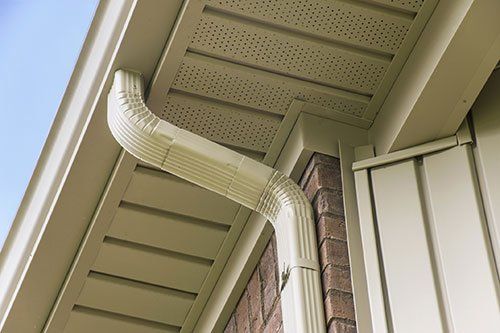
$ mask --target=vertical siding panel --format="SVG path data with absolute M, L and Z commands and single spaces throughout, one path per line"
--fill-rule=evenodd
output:
M 355 171 L 355 177 L 356 193 L 358 208 L 360 228 L 365 269 L 366 275 L 366 279 L 371 315 L 372 332 L 388 332 L 382 280 L 382 276 L 377 247 L 377 239 L 374 219 L 368 170 Z
M 488 248 L 488 240 L 482 204 L 476 180 L 470 145 L 464 145 L 424 157 L 424 165 L 430 202 L 429 211 L 432 215 L 433 230 L 440 259 L 442 276 L 447 294 L 447 300 L 454 330 L 458 332 L 500 332 L 500 309 L 495 268 L 491 252 Z
M 393 327 L 395 332 L 444 332 L 443 321 L 440 309 L 437 288 L 432 265 L 431 252 L 425 225 L 425 213 L 418 182 L 416 161 L 412 159 L 395 164 L 372 169 L 372 181 L 381 249 L 382 250 L 388 297 L 391 311 Z
M 476 146 L 474 150 L 477 164 L 477 168 L 480 178 L 482 194 L 486 208 L 487 217 L 489 224 L 490 234 L 493 248 L 495 253 L 497 265 L 497 272 L 500 280 L 500 246 L 500 155 L 499 151 L 500 143 L 500 118 L 499 114 L 500 106 L 500 71 L 496 70 L 492 74 L 475 103 L 473 107 L 472 117 L 474 125 L 474 130 L 476 138 Z

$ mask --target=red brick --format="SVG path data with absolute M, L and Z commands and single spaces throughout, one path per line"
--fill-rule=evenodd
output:
M 346 229 L 345 220 L 344 216 L 338 215 L 325 215 L 321 215 L 317 224 L 318 243 L 321 244 L 323 240 L 327 238 L 332 239 L 346 240 Z
M 320 153 L 314 153 L 311 160 L 315 164 L 319 164 L 321 163 L 338 165 L 340 167 L 339 159 L 335 157 L 328 155 Z
M 355 321 L 355 316 L 353 298 L 352 294 L 333 289 L 327 293 L 325 301 L 325 311 L 327 323 L 329 323 L 335 318 L 340 318 Z
M 331 264 L 335 266 L 349 267 L 349 259 L 347 242 L 334 239 L 325 239 L 322 244 L 319 251 L 320 257 L 320 264 L 322 272 L 327 265 Z
M 262 286 L 263 306 L 263 316 L 265 320 L 269 316 L 273 306 L 275 300 L 278 295 L 278 289 L 277 266 L 276 259 L 277 257 L 275 247 L 275 240 L 274 235 L 268 244 L 261 257 L 259 266 L 260 276 Z
M 321 164 L 334 164 L 336 159 L 335 157 L 330 156 L 318 153 L 315 153 L 311 158 L 305 169 L 299 182 L 300 187 L 303 189 L 308 180 L 311 175 L 312 171 L 316 165 Z
M 333 320 L 329 327 L 328 332 L 329 333 L 357 333 L 357 329 L 356 326 L 338 321 L 339 320 Z
M 239 301 L 237 306 L 235 315 L 237 330 L 238 333 L 242 333 L 251 332 L 250 326 L 249 315 L 249 309 L 248 294 L 246 289 L 242 295 Z
M 282 316 L 280 300 L 278 299 L 271 315 L 262 331 L 264 333 L 276 333 L 280 332 L 282 325 Z
M 322 275 L 323 290 L 325 295 L 332 289 L 335 289 L 346 292 L 352 292 L 351 280 L 350 271 L 348 268 L 343 268 L 335 267 L 332 265 L 327 265 Z
M 314 153 L 313 155 L 307 164 L 306 168 L 303 173 L 301 179 L 301 183 L 308 178 L 311 173 L 313 168 L 317 165 L 320 164 L 335 165 L 339 165 L 340 163 L 339 159 L 335 157 L 319 153 Z
M 300 180 L 299 180 L 298 184 L 301 189 L 304 190 L 305 186 L 306 186 L 309 179 L 311 173 L 314 168 L 315 164 L 314 164 L 310 162 L 309 163 L 303 173 Z
M 254 271 L 248 283 L 247 288 L 248 293 L 249 297 L 249 301 L 250 313 L 249 312 L 251 327 L 254 332 L 255 329 L 261 327 L 263 323 L 262 306 L 262 302 L 261 283 L 259 270 L 258 266 Z
M 340 161 L 337 158 L 319 153 L 315 153 L 312 157 L 302 175 L 299 182 L 299 186 L 303 189 L 305 188 L 306 184 L 309 180 L 313 171 L 316 166 L 322 164 L 328 166 L 333 166 L 340 165 Z M 338 169 L 340 170 L 340 166 Z
M 323 213 L 331 213 L 329 214 L 344 216 L 343 197 L 341 190 L 337 190 L 321 189 L 318 193 L 313 203 L 314 212 L 316 217 L 320 217 Z
M 234 314 L 232 314 L 228 322 L 224 331 L 224 333 L 237 333 L 236 324 L 236 322 Z
M 317 164 L 313 168 L 308 180 L 304 185 L 304 191 L 308 199 L 312 201 L 317 192 L 322 189 L 327 189 L 342 190 L 341 174 L 340 169 L 334 165 L 321 164 Z

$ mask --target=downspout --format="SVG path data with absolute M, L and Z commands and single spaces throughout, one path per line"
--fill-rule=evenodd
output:
M 142 75 L 136 71 L 118 70 L 115 74 L 113 86 L 108 96 L 108 123 L 114 137 L 129 153 L 146 162 L 200 186 L 220 194 L 261 214 L 269 220 L 275 229 L 277 244 L 278 261 L 282 271 L 280 278 L 283 322 L 285 332 L 316 332 L 321 333 L 326 331 L 315 227 L 311 205 L 298 185 L 279 171 L 206 139 L 177 127 L 159 118 L 150 111 L 145 104 L 143 93 L 144 89 Z

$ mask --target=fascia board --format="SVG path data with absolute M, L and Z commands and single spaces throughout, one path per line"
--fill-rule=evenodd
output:
M 41 331 L 91 218 L 121 149 L 109 133 L 106 122 L 106 96 L 112 84 L 114 70 L 123 67 L 133 67 L 143 71 L 146 80 L 150 79 L 170 33 L 182 1 L 154 2 L 128 0 L 124 1 L 101 1 L 97 10 L 73 73 L 29 185 L 14 221 L 0 258 L 0 309 L 2 316 L 0 330 L 11 332 L 37 332 Z M 147 28 L 148 39 L 143 37 Z
M 463 1 L 440 1 L 435 9 L 412 52 L 385 101 L 370 130 L 370 136 L 375 147 L 377 155 L 399 150 L 454 134 L 460 125 L 497 62 L 500 55 L 500 26 L 497 15 L 500 10 L 500 3 L 496 0 L 465 0 Z

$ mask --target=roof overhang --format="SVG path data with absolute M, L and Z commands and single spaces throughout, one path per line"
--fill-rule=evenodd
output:
M 375 147 L 378 155 L 416 145 L 452 135 L 456 132 L 500 58 L 500 22 L 497 17 L 500 10 L 500 1 L 488 0 L 481 1 L 467 0 L 465 1 L 440 1 L 404 67 L 386 99 L 370 131 L 371 140 Z
M 183 1 L 129 1 L 102 1 L 99 7 L 44 148 L 0 257 L 0 294 L 3 331 L 38 332 L 42 330 L 55 304 L 63 309 L 71 309 L 73 297 L 60 297 L 69 273 L 85 280 L 88 265 L 76 265 L 93 258 L 82 252 L 81 241 L 90 235 L 90 226 L 113 215 L 113 211 L 106 211 L 101 199 L 109 197 L 119 202 L 137 161 L 121 151 L 109 132 L 106 123 L 106 96 L 111 86 L 113 74 L 119 68 L 133 68 L 142 72 L 151 88 L 150 107 L 159 109 L 163 108 L 165 90 L 171 85 L 189 40 L 181 36 L 190 30 L 174 25 Z M 344 154 L 344 164 L 353 162 L 351 146 L 365 143 L 349 142 L 350 131 L 340 129 L 346 122 L 358 128 L 370 128 L 370 138 L 380 154 L 449 135 L 454 133 L 498 60 L 500 25 L 494 15 L 500 11 L 496 0 L 472 1 L 443 1 L 439 2 L 430 20 L 416 44 L 408 46 L 409 57 L 402 71 L 391 74 L 396 81 L 386 87 L 387 97 L 376 97 L 382 111 L 376 118 L 377 108 L 368 113 L 368 118 L 355 118 L 331 112 L 307 102 L 296 100 L 288 107 L 289 116 L 283 118 L 276 139 L 276 146 L 264 155 L 262 151 L 255 152 L 255 158 L 264 158 L 266 163 L 275 165 L 297 179 L 309 155 L 321 146 L 318 142 L 331 142 L 322 152 L 338 156 Z M 246 227 L 261 234 L 246 245 L 236 246 L 235 250 L 247 251 L 242 255 L 253 258 L 238 263 L 242 279 L 255 261 L 258 247 L 268 235 L 263 221 Z M 232 289 L 220 294 L 223 300 L 235 298 L 238 282 L 224 284 L 224 264 L 219 264 L 219 275 L 212 277 L 214 287 Z M 331 119 L 344 140 L 340 148 L 327 130 L 317 130 L 324 122 L 310 121 L 317 116 Z M 230 234 L 235 243 L 251 212 L 241 210 L 236 225 L 240 229 Z M 221 313 L 201 316 L 210 325 L 221 325 L 228 306 Z M 172 32 L 181 35 L 173 44 L 167 42 Z M 53 317 L 55 328 L 61 328 L 66 323 Z M 249 77 L 260 74 L 258 67 L 249 72 Z M 430 16 L 434 6 L 428 5 L 426 16 Z M 181 25 L 195 25 L 188 18 Z M 199 7 L 193 6 L 188 8 L 201 14 Z M 106 186 L 118 179 L 116 188 Z M 199 61 L 195 55 L 187 60 Z M 229 68 L 239 70 L 238 63 Z M 178 17 L 189 15 L 185 10 Z M 143 37 L 145 26 L 149 35 Z M 197 308 L 198 316 L 204 308 Z M 232 254 L 228 249 L 226 260 Z M 297 81 L 290 80 L 292 87 Z M 427 20 L 422 19 L 422 28 Z
M 109 132 L 106 122 L 106 97 L 111 86 L 115 70 L 122 67 L 133 67 L 143 72 L 147 83 L 151 77 L 173 26 L 182 1 L 150 2 L 149 1 L 101 1 L 98 7 L 78 60 L 30 182 L 2 251 L 0 260 L 0 294 L 2 319 L 1 326 L 3 331 L 14 332 L 41 332 L 75 256 L 79 246 L 114 167 L 121 149 Z M 148 29 L 148 39 L 141 34 L 146 25 Z

